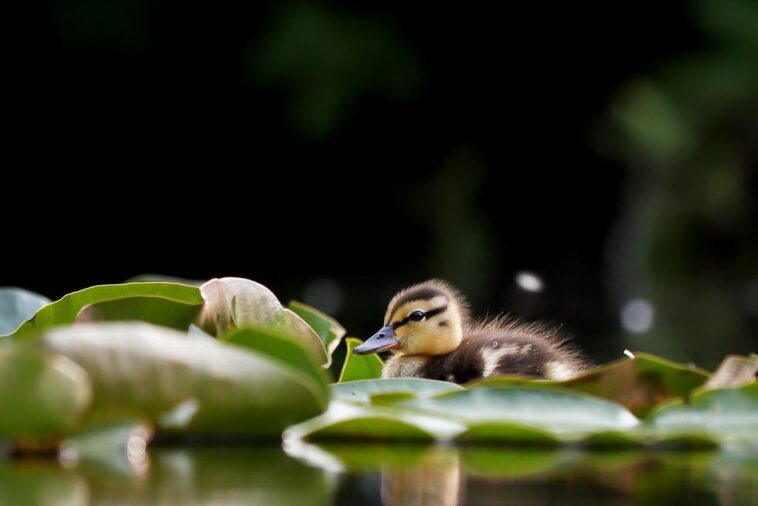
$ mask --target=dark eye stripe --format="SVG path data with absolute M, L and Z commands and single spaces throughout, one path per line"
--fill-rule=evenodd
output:
M 429 319 L 437 315 L 442 313 L 447 310 L 447 305 L 437 308 L 433 309 L 425 313 L 426 319 Z M 391 324 L 392 328 L 396 329 L 404 325 L 405 325 L 411 321 L 410 316 L 409 316 L 395 323 Z
M 443 313 L 447 309 L 447 305 L 434 309 L 429 311 L 425 313 L 426 318 L 429 319 L 439 314 Z

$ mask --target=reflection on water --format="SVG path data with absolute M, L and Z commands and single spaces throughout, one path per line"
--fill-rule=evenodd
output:
M 442 505 L 584 505 L 681 504 L 733 506 L 758 505 L 758 454 L 671 452 L 583 452 L 576 450 L 557 450 L 391 446 L 368 445 L 288 446 L 288 455 L 278 448 L 232 449 L 228 448 L 158 449 L 150 451 L 146 465 L 138 467 L 81 458 L 77 464 L 63 466 L 51 460 L 0 461 L 0 504 L 71 506 L 99 504 L 282 505 Z
M 645 451 L 587 452 L 575 450 L 523 449 L 465 447 L 461 448 L 399 448 L 335 445 L 317 446 L 319 453 L 342 463 L 343 468 L 334 503 L 341 505 L 364 504 L 389 506 L 398 504 L 415 506 L 436 505 L 633 505 L 638 504 L 661 505 L 680 504 L 737 506 L 758 504 L 758 453 L 742 455 L 713 452 L 655 452 Z M 296 455 L 312 456 L 308 445 L 287 450 Z
M 191 450 L 161 449 L 149 453 L 149 465 L 134 471 L 133 467 L 83 460 L 74 467 L 66 468 L 53 461 L 24 459 L 17 461 L 0 461 L 0 505 L 49 506 L 72 506 L 106 504 L 113 505 L 220 505 L 327 505 L 332 503 L 335 477 L 325 471 L 305 465 L 286 455 L 279 448 L 257 449 L 222 449 L 196 448 Z
M 386 506 L 423 505 L 456 506 L 460 504 L 462 479 L 459 458 L 455 452 L 449 451 L 429 451 L 420 460 L 417 465 L 407 469 L 392 467 L 387 467 L 382 470 L 381 479 L 381 494 L 382 504 Z

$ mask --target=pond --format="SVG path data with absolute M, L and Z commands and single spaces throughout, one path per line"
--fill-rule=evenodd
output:
M 468 447 L 436 447 L 365 445 L 318 446 L 298 443 L 283 450 L 277 447 L 229 448 L 207 447 L 184 448 L 154 447 L 141 459 L 84 459 L 73 464 L 59 463 L 53 459 L 0 460 L 0 504 L 71 506 L 96 504 L 283 505 L 502 505 L 632 505 L 758 505 L 758 453 L 657 451 L 590 452 L 572 449 L 559 450 Z

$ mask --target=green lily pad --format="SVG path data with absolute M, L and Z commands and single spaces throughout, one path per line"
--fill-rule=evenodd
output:
M 564 381 L 532 380 L 508 377 L 495 377 L 473 383 L 470 387 L 503 385 L 508 386 L 517 385 L 540 388 L 551 385 L 565 389 L 589 394 L 617 402 L 624 406 L 637 416 L 643 416 L 655 406 L 672 399 L 685 398 L 697 387 L 703 384 L 708 378 L 708 373 L 693 366 L 687 366 L 642 353 L 638 353 L 633 360 L 625 358 L 591 370 L 578 377 Z
M 36 311 L 50 303 L 49 299 L 41 295 L 19 288 L 0 288 L 0 335 L 8 334 L 16 329 L 26 320 L 32 317 Z
M 187 331 L 189 327 L 197 317 L 202 307 L 200 304 L 192 304 L 178 303 L 174 300 L 151 297 L 131 297 L 123 299 L 108 301 L 92 304 L 86 307 L 77 315 L 76 322 L 134 321 L 143 321 L 183 331 Z
M 353 355 L 353 349 L 363 342 L 356 338 L 346 338 L 347 351 L 339 379 L 339 383 L 361 380 L 365 380 L 381 378 L 383 367 L 383 362 L 376 354 L 362 355 Z
M 330 373 L 315 362 L 312 356 L 298 343 L 286 336 L 278 335 L 272 332 L 253 329 L 238 329 L 225 337 L 225 341 L 257 352 L 309 376 L 313 379 L 314 387 L 319 389 L 325 398 L 329 398 Z
M 0 438 L 9 438 L 20 441 L 41 438 L 54 438 L 73 428 L 91 402 L 92 390 L 90 379 L 85 371 L 67 358 L 48 353 L 24 343 L 10 343 L 0 347 Z
M 548 431 L 532 427 L 528 425 L 519 423 L 487 421 L 489 422 L 469 422 L 467 430 L 457 437 L 457 441 L 465 443 L 507 443 L 512 446 L 554 446 L 559 444 L 560 440 Z
M 305 321 L 292 311 L 282 306 L 278 299 L 268 288 L 251 280 L 227 277 L 229 278 L 213 279 L 202 285 L 201 290 L 205 304 L 198 320 L 198 326 L 208 333 L 220 338 L 239 328 L 251 328 L 272 331 L 281 335 L 286 335 L 298 342 L 314 356 L 318 363 L 328 366 L 330 358 L 320 337 Z
M 420 398 L 401 403 L 396 407 L 450 418 L 473 427 L 483 423 L 488 430 L 484 433 L 489 437 L 494 437 L 492 429 L 499 425 L 511 429 L 514 425 L 538 431 L 544 431 L 564 440 L 573 440 L 600 432 L 614 430 L 625 430 L 638 426 L 639 420 L 622 406 L 596 397 L 560 390 L 519 387 L 506 388 L 490 387 L 480 387 L 459 391 L 447 392 L 428 398 Z
M 310 441 L 408 441 L 429 442 L 437 440 L 448 440 L 464 430 L 464 426 L 456 422 L 433 416 L 415 413 L 390 407 L 363 406 L 335 400 L 330 403 L 328 411 L 322 415 L 313 419 L 287 429 L 284 434 L 285 439 L 304 439 Z
M 292 300 L 288 303 L 288 308 L 302 318 L 320 337 L 329 355 L 332 355 L 340 343 L 346 332 L 346 330 L 334 319 L 322 312 L 312 307 L 300 302 Z
M 372 405 L 383 406 L 390 406 L 417 397 L 414 393 L 403 391 L 390 391 L 386 392 L 381 392 L 370 395 L 369 403 Z
M 693 439 L 715 440 L 727 446 L 747 446 L 758 447 L 758 381 L 741 387 L 735 388 L 704 390 L 693 394 L 689 405 L 677 400 L 661 407 L 652 413 L 646 421 L 645 428 L 651 430 L 659 440 L 665 441 Z
M 327 397 L 308 374 L 283 365 L 259 353 L 215 340 L 189 339 L 183 334 L 167 328 L 143 323 L 101 323 L 97 324 L 81 324 L 49 331 L 40 338 L 43 346 L 74 361 L 86 371 L 92 380 L 93 389 L 92 416 L 99 417 L 130 415 L 170 432 L 185 432 L 214 435 L 242 435 L 265 438 L 278 438 L 284 428 L 319 414 L 326 408 Z
M 166 323 L 166 316 L 162 313 L 174 306 L 178 306 L 177 312 L 171 315 L 183 315 L 193 317 L 183 322 L 176 321 L 170 326 L 187 328 L 201 309 L 203 302 L 199 288 L 173 283 L 127 283 L 121 284 L 95 286 L 65 295 L 64 297 L 45 306 L 37 311 L 34 316 L 23 323 L 10 336 L 27 336 L 55 326 L 73 323 L 84 309 L 84 319 L 101 318 L 110 319 L 109 312 L 114 311 L 118 312 L 118 318 L 151 322 L 150 318 L 156 318 L 156 324 Z M 88 317 L 86 308 L 93 304 L 98 305 Z M 141 302 L 128 302 L 132 298 L 139 298 Z M 155 310 L 150 309 L 151 303 L 155 303 Z
M 409 393 L 414 396 L 423 395 L 429 395 L 449 390 L 464 390 L 461 386 L 454 383 L 416 378 L 390 378 L 383 379 L 359 380 L 339 383 L 331 385 L 332 394 L 333 398 L 357 403 L 368 404 L 373 395 L 385 393 Z
M 148 273 L 135 276 L 127 280 L 126 283 L 141 282 L 164 282 L 181 284 L 199 287 L 205 283 L 205 280 L 198 280 L 182 278 L 180 277 Z
M 644 446 L 648 442 L 645 437 L 635 430 L 624 431 L 611 430 L 607 431 L 602 431 L 594 433 L 582 439 L 581 443 L 583 447 L 588 448 L 600 449 L 604 448 L 623 449 L 632 449 Z

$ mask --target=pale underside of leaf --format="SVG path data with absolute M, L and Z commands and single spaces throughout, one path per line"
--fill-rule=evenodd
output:
M 322 341 L 316 333 L 307 323 L 291 310 L 284 308 L 274 294 L 265 286 L 250 280 L 239 278 L 223 278 L 211 280 L 202 285 L 201 290 L 205 304 L 198 320 L 198 325 L 205 331 L 222 339 L 227 334 L 238 328 L 254 328 L 272 331 L 290 336 L 311 352 L 320 364 L 328 365 L 329 357 Z
M 48 332 L 40 340 L 46 348 L 69 358 L 83 368 L 92 379 L 94 390 L 92 416 L 101 416 L 130 414 L 159 426 L 169 420 L 165 429 L 206 434 L 246 434 L 263 437 L 275 437 L 287 426 L 317 415 L 325 409 L 327 400 L 323 390 L 312 378 L 292 367 L 275 362 L 260 354 L 214 340 L 192 338 L 167 328 L 140 323 L 102 323 L 98 324 L 81 324 Z M 178 408 L 195 403 L 197 407 L 184 420 L 185 426 L 176 427 Z

